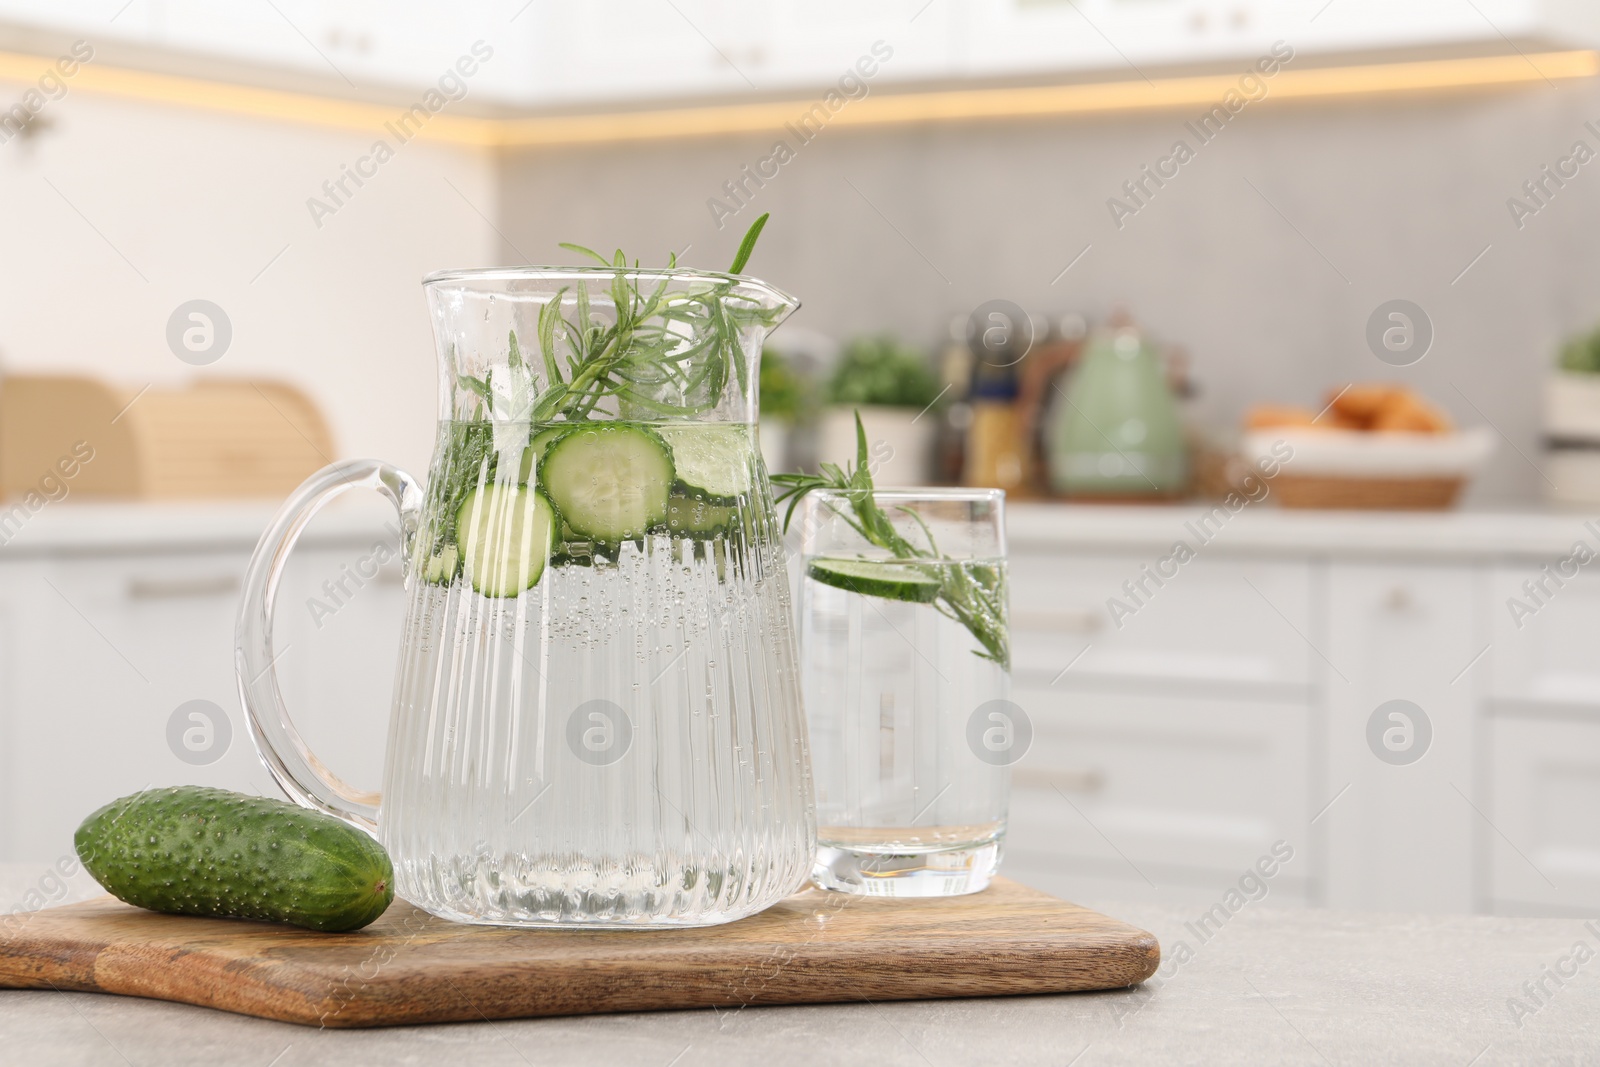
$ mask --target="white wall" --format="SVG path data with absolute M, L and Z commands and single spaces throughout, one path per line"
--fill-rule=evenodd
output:
M 198 372 L 174 357 L 165 340 L 166 321 L 177 304 L 199 297 L 216 302 L 231 317 L 234 333 L 231 349 L 204 373 L 286 379 L 307 389 L 331 419 L 339 456 L 375 455 L 401 463 L 421 478 L 431 449 L 438 380 L 420 278 L 435 269 L 497 263 L 498 239 L 484 217 L 497 214 L 495 169 L 487 154 L 415 141 L 402 147 L 336 214 L 315 225 L 305 201 L 367 150 L 378 133 L 339 132 L 110 99 L 69 87 L 68 95 L 43 109 L 51 128 L 29 141 L 14 137 L 0 148 L 0 360 L 8 371 L 84 371 L 132 386 L 183 379 Z M 0 111 L 16 100 L 27 86 L 0 83 Z

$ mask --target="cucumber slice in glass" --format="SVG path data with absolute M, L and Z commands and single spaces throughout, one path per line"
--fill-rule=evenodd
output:
M 932 603 L 941 591 L 941 581 L 914 567 L 900 564 L 859 560 L 818 559 L 811 562 L 808 568 L 809 577 L 824 584 L 848 590 L 863 595 L 916 603 Z
M 489 484 L 469 492 L 458 511 L 457 526 L 466 573 L 475 591 L 489 597 L 515 597 L 538 582 L 551 554 L 556 517 L 549 501 L 530 487 Z
M 438 548 L 423 564 L 423 579 L 434 584 L 447 584 L 454 578 L 460 562 L 459 551 L 456 545 L 447 543 Z
M 560 435 L 572 429 L 574 424 L 563 424 L 550 425 L 533 434 L 523 454 L 519 474 L 519 482 L 526 484 L 534 481 L 538 463 L 551 442 Z
M 659 433 L 671 450 L 678 483 L 689 497 L 701 497 L 710 502 L 730 503 L 751 489 L 751 475 L 754 452 L 748 427 L 741 423 L 685 423 L 659 426 Z
M 611 547 L 640 536 L 667 521 L 668 497 L 674 478 L 672 456 L 662 439 L 646 427 L 622 422 L 595 422 L 560 435 L 551 442 L 538 465 L 537 482 L 573 533 Z

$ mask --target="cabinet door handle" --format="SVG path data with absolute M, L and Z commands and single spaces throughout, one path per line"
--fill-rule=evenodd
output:
M 134 578 L 129 580 L 127 586 L 127 597 L 133 600 L 163 600 L 231 596 L 239 591 L 241 578 L 236 575 L 216 575 L 203 577 L 168 579 Z
M 1107 783 L 1106 773 L 1098 768 L 1087 768 L 1060 770 L 1050 770 L 1018 767 L 1013 769 L 1014 784 L 1039 788 L 1059 789 L 1066 792 L 1085 794 L 1093 794 L 1103 791 Z
M 1106 616 L 1096 609 L 1077 612 L 1011 612 L 1009 622 L 1013 628 L 1087 634 L 1097 633 L 1105 627 Z

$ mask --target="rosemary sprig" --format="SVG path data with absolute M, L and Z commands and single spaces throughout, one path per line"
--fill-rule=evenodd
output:
M 572 287 L 573 318 L 564 315 L 565 289 L 541 308 L 536 326 L 539 360 L 525 359 L 515 331 L 511 332 L 505 382 L 461 374 L 460 387 L 478 397 L 477 417 L 498 422 L 510 420 L 541 425 L 558 419 L 579 420 L 590 417 L 601 402 L 613 397 L 624 417 L 693 417 L 715 408 L 732 373 L 744 389 L 749 371 L 740 338 L 752 326 L 771 326 L 779 313 L 732 297 L 736 280 L 709 280 L 701 287 L 669 294 L 666 279 L 646 292 L 637 279 L 619 273 L 612 278 L 607 296 L 616 316 L 610 324 L 594 323 L 589 286 L 581 280 Z M 769 216 L 762 214 L 746 232 L 728 274 L 738 274 L 746 265 Z M 619 272 L 629 269 L 628 259 L 619 248 L 610 259 L 584 246 L 563 242 L 562 247 Z M 668 269 L 678 266 L 675 254 L 669 256 Z
M 864 428 L 858 411 L 856 415 L 857 457 L 854 465 L 819 464 L 820 474 L 772 474 L 771 481 L 779 490 L 774 501 L 787 505 L 784 522 L 786 533 L 797 507 L 807 494 L 818 489 L 836 491 L 848 498 L 854 516 L 839 514 L 867 542 L 890 553 L 896 563 L 914 566 L 916 560 L 937 561 L 946 565 L 916 568 L 941 583 L 934 605 L 941 613 L 965 626 L 981 647 L 974 654 L 1010 669 L 1009 638 L 1001 573 L 991 565 L 948 560 L 942 555 L 927 524 L 912 508 L 899 508 L 917 524 L 929 544 L 924 550 L 901 535 L 888 514 L 876 503 Z
M 764 213 L 754 222 L 743 238 L 732 263 L 727 272 L 736 276 L 742 272 L 769 217 L 768 213 Z

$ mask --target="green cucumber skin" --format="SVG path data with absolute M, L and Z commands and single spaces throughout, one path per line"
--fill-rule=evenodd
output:
M 169 914 L 284 922 L 319 931 L 342 932 L 360 929 L 378 918 L 394 898 L 392 863 L 382 846 L 363 832 L 331 816 L 279 801 L 200 786 L 182 786 L 144 792 L 115 800 L 89 816 L 76 831 L 75 848 L 86 869 L 111 894 L 131 905 Z
M 819 560 L 812 562 L 807 571 L 808 577 L 823 584 L 866 596 L 912 603 L 931 603 L 938 598 L 941 587 L 937 581 L 922 579 L 909 564 L 880 564 L 885 576 L 855 573 L 839 564 L 851 562 Z M 896 569 L 904 573 L 904 578 L 898 575 Z

